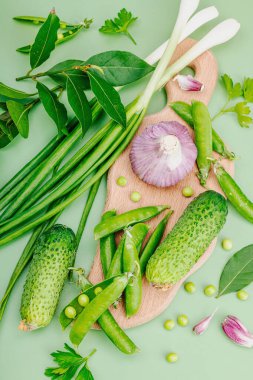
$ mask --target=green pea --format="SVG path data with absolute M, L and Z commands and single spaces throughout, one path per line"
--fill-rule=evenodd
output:
M 97 295 L 103 291 L 104 290 L 100 287 L 98 287 L 94 289 L 94 293 Z
M 124 176 L 120 176 L 116 181 L 117 185 L 123 187 L 125 187 L 127 184 L 127 180 Z
M 236 293 L 238 294 L 236 294 L 238 299 L 242 301 L 244 301 L 248 299 L 249 295 L 245 290 L 241 290 Z
M 164 328 L 167 330 L 171 330 L 175 327 L 175 323 L 174 320 L 168 319 L 170 320 L 166 320 L 164 323 Z
M 177 322 L 179 326 L 184 327 L 188 325 L 189 321 L 188 317 L 186 315 L 182 314 L 183 315 L 179 315 L 177 318 Z
M 173 352 L 166 355 L 166 360 L 170 363 L 174 363 L 178 361 L 178 355 L 175 353 Z
M 76 312 L 75 308 L 71 306 L 67 306 L 65 310 L 65 314 L 67 318 L 73 319 L 75 318 L 77 313 Z
M 192 187 L 188 186 L 186 187 L 184 187 L 182 191 L 183 196 L 186 197 L 192 197 L 194 193 L 194 191 Z
M 87 306 L 87 305 L 89 302 L 90 301 L 88 296 L 85 294 L 81 294 L 78 298 L 78 302 L 80 306 L 84 307 Z
M 217 291 L 216 287 L 213 285 L 209 285 L 205 287 L 204 290 L 204 294 L 209 297 L 210 297 L 214 296 Z
M 184 285 L 184 287 L 185 291 L 186 291 L 191 294 L 195 293 L 196 289 L 196 285 L 192 282 L 186 282 Z
M 225 238 L 227 239 L 223 239 L 222 242 L 222 248 L 227 251 L 231 250 L 233 246 L 233 244 L 232 240 Z
M 61 33 L 60 32 L 57 36 L 58 40 L 62 40 L 64 37 L 65 36 Z
M 66 29 L 67 25 L 65 23 L 61 23 L 61 27 L 62 29 Z
M 139 202 L 141 198 L 141 194 L 139 192 L 135 191 L 131 193 L 130 198 L 133 202 Z

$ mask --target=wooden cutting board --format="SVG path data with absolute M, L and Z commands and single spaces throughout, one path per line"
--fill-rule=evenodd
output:
M 166 229 L 165 236 L 171 229 L 192 199 L 186 198 L 182 196 L 181 191 L 185 186 L 189 186 L 193 187 L 195 196 L 206 190 L 200 185 L 196 175 L 197 167 L 182 181 L 175 186 L 163 189 L 148 185 L 138 179 L 136 175 L 132 171 L 129 159 L 130 145 L 122 154 L 109 171 L 107 185 L 107 198 L 105 206 L 105 210 L 116 209 L 119 214 L 135 208 L 140 207 L 154 205 L 169 204 L 174 211 Z M 140 325 L 151 320 L 163 312 L 169 305 L 172 301 L 181 285 L 185 280 L 185 278 L 167 291 L 161 291 L 149 285 L 145 278 L 143 281 L 143 296 L 141 308 L 137 314 L 129 319 L 126 319 L 123 302 L 116 308 L 111 310 L 121 327 L 128 328 Z M 171 81 L 166 85 L 166 89 L 168 102 L 181 100 L 190 103 L 193 99 L 200 100 L 207 105 L 210 100 L 216 85 L 218 71 L 216 61 L 212 53 L 206 52 L 194 61 L 190 66 L 195 72 L 195 78 L 204 84 L 204 90 L 201 92 L 187 92 L 180 89 L 176 81 Z M 161 121 L 170 121 L 175 120 L 185 124 L 174 112 L 171 108 L 166 105 L 164 109 L 157 113 L 146 117 L 139 129 L 138 134 L 142 133 L 145 128 L 151 124 Z M 100 282 L 103 279 L 98 247 L 98 251 L 93 264 L 90 275 L 90 280 L 94 283 Z M 186 277 L 192 274 L 205 263 L 210 256 L 216 245 L 216 240 L 215 240 Z M 173 62 L 192 46 L 196 41 L 188 39 L 180 44 L 177 49 L 173 58 Z M 221 192 L 220 188 L 213 173 L 211 173 L 207 184 L 207 188 Z M 133 203 L 130 199 L 130 195 L 132 191 L 138 191 L 142 196 L 141 202 Z M 224 159 L 223 164 L 226 170 L 232 175 L 234 174 L 234 163 Z M 126 176 L 128 183 L 126 187 L 119 187 L 116 183 L 118 176 Z M 164 215 L 164 213 L 148 222 L 151 232 Z M 188 127 L 190 133 L 193 137 L 193 131 Z

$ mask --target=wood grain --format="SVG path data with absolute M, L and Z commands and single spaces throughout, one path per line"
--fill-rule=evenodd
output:
M 200 185 L 196 175 L 197 167 L 185 179 L 175 186 L 163 189 L 148 185 L 138 179 L 132 171 L 129 158 L 130 145 L 123 153 L 111 168 L 108 175 L 107 191 L 108 191 L 105 210 L 116 209 L 119 214 L 138 207 L 153 205 L 169 204 L 174 211 L 174 213 L 169 222 L 166 230 L 166 234 L 169 232 L 184 210 L 192 199 L 186 198 L 181 195 L 181 192 L 184 187 L 189 185 L 193 187 L 195 196 L 206 190 Z M 124 328 L 130 328 L 148 322 L 163 312 L 169 305 L 172 301 L 185 278 L 168 290 L 164 291 L 158 290 L 149 285 L 145 279 L 143 281 L 143 298 L 141 307 L 137 315 L 129 319 L 125 318 L 124 305 L 121 303 L 117 309 L 112 309 L 112 312 L 120 325 Z M 190 92 L 182 91 L 176 81 L 170 81 L 166 86 L 168 103 L 174 101 L 180 100 L 190 103 L 193 99 L 203 101 L 206 105 L 210 100 L 216 84 L 218 71 L 216 61 L 211 52 L 206 52 L 190 64 L 195 72 L 195 77 L 204 84 L 204 90 L 201 92 Z M 147 116 L 140 127 L 138 133 L 142 133 L 146 127 L 157 122 L 175 120 L 185 124 L 171 109 L 167 106 L 162 110 L 155 114 Z M 98 249 L 90 275 L 90 279 L 94 284 L 102 280 L 102 273 Z M 193 273 L 205 263 L 210 256 L 216 245 L 216 241 L 213 241 L 209 248 L 192 269 L 187 277 Z M 196 42 L 188 38 L 180 44 L 177 49 L 173 58 L 173 62 L 192 46 Z M 221 192 L 217 182 L 212 172 L 207 184 L 208 188 Z M 139 191 L 142 195 L 142 199 L 138 204 L 134 203 L 130 200 L 130 195 L 132 191 Z M 115 180 L 120 176 L 125 176 L 128 181 L 128 185 L 123 188 L 118 187 Z M 234 174 L 234 163 L 224 159 L 223 164 L 227 171 L 232 175 Z M 148 223 L 151 227 L 151 232 L 164 215 L 163 214 Z M 192 130 L 188 128 L 192 136 L 193 134 Z

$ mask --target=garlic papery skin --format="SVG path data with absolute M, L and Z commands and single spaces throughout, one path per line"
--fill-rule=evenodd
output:
M 164 121 L 146 128 L 142 134 L 134 138 L 131 148 L 130 155 L 130 160 L 133 171 L 145 183 L 159 187 L 168 187 L 174 185 L 184 178 L 193 168 L 197 155 L 197 150 L 187 128 L 181 124 L 175 121 L 168 122 Z
M 248 331 L 247 329 L 237 317 L 231 315 L 226 317 L 222 324 L 222 328 L 224 332 L 230 340 L 237 344 L 248 348 L 252 348 L 253 346 L 253 334 Z
M 167 157 L 167 165 L 170 170 L 174 170 L 175 169 L 179 166 L 182 161 L 182 155 L 181 144 L 178 138 L 174 135 L 165 135 L 167 136 L 163 136 L 160 140 L 160 150 L 161 154 Z
M 177 81 L 180 88 L 185 91 L 190 91 L 199 92 L 203 91 L 204 87 L 203 83 L 202 83 L 194 78 L 193 76 L 189 75 L 177 75 L 173 80 L 173 81 Z
M 208 328 L 210 324 L 210 323 L 214 316 L 217 310 L 217 308 L 211 315 L 207 317 L 202 319 L 200 322 L 193 327 L 193 331 L 196 335 L 200 335 L 204 333 Z

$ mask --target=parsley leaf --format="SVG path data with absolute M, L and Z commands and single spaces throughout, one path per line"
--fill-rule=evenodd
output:
M 44 374 L 52 380 L 72 380 L 76 374 L 76 373 L 81 366 L 81 369 L 78 375 L 78 379 L 90 380 L 94 379 L 90 371 L 87 366 L 87 363 L 90 356 L 94 354 L 96 350 L 93 350 L 87 357 L 83 357 L 79 354 L 76 351 L 66 344 L 65 343 L 64 347 L 66 351 L 62 351 L 58 350 L 51 354 L 54 360 L 58 365 L 58 367 L 50 367 L 45 370 Z
M 242 96 L 243 93 L 241 84 L 239 82 L 234 84 L 232 78 L 230 77 L 226 74 L 224 74 L 221 78 L 227 92 L 229 100 L 237 98 L 241 96 Z
M 238 103 L 234 106 L 226 110 L 226 112 L 234 112 L 237 114 L 237 118 L 239 123 L 241 127 L 245 128 L 249 128 L 252 123 L 253 125 L 253 119 L 249 115 L 251 111 L 247 104 L 247 102 L 243 101 L 245 102 L 240 102 Z
M 124 7 L 123 9 L 122 9 L 118 12 L 118 16 L 113 19 L 106 19 L 104 25 L 100 27 L 99 31 L 103 33 L 115 34 L 120 33 L 124 34 L 129 37 L 134 44 L 136 44 L 136 42 L 128 30 L 129 26 L 139 18 L 137 17 L 133 17 L 132 13 L 127 11 Z
M 247 78 L 244 80 L 243 87 L 243 93 L 244 99 L 248 102 L 253 103 L 253 78 Z

